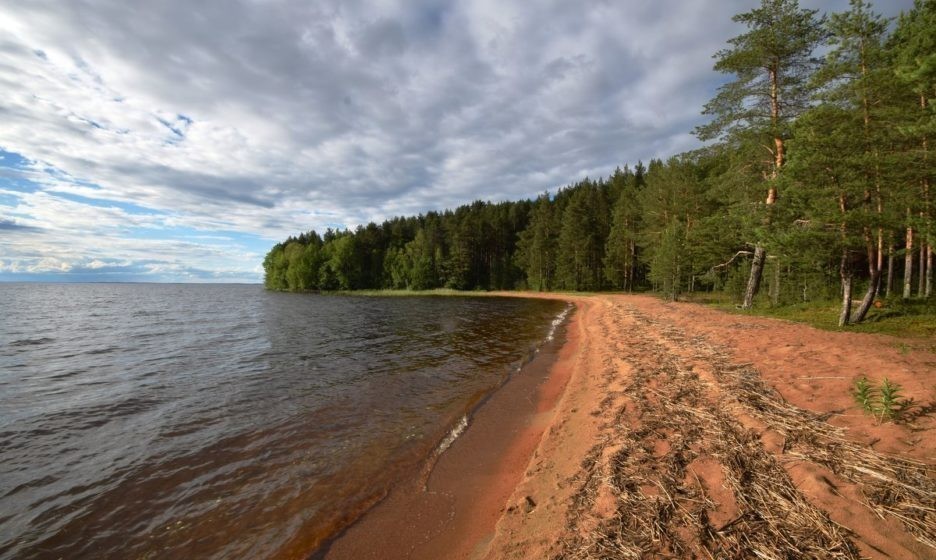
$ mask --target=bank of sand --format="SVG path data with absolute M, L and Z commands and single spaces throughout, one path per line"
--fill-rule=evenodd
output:
M 723 558 L 727 557 L 936 558 L 936 356 L 925 342 L 851 333 L 832 333 L 782 321 L 730 314 L 692 304 L 666 303 L 652 297 L 607 295 L 583 296 L 510 294 L 571 300 L 577 307 L 551 375 L 494 399 L 479 410 L 478 421 L 444 456 L 428 486 L 399 490 L 337 540 L 327 554 L 328 558 Z M 857 407 L 850 393 L 853 381 L 864 374 L 875 382 L 886 376 L 918 403 L 899 424 L 877 422 Z M 504 423 L 523 392 L 536 394 L 535 404 L 509 425 Z M 495 433 L 502 433 L 495 450 L 487 444 Z M 436 502 L 438 507 L 419 507 L 419 503 Z M 475 458 L 485 448 L 488 457 Z

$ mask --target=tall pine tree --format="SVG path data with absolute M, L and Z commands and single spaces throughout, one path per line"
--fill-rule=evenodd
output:
M 715 70 L 734 75 L 736 79 L 722 86 L 716 95 L 704 108 L 704 114 L 713 116 L 713 120 L 695 131 L 701 139 L 725 138 L 733 142 L 752 143 L 763 147 L 771 157 L 762 163 L 766 190 L 762 223 L 770 225 L 772 211 L 778 197 L 778 178 L 786 160 L 786 145 L 792 121 L 808 107 L 810 96 L 810 78 L 819 64 L 812 54 L 825 38 L 822 18 L 817 17 L 817 11 L 800 8 L 797 0 L 763 0 L 759 8 L 734 16 L 733 20 L 747 26 L 748 31 L 729 40 L 730 47 L 716 53 Z M 742 303 L 742 308 L 750 308 L 759 288 L 766 258 L 766 251 L 762 239 L 755 238 L 751 273 Z

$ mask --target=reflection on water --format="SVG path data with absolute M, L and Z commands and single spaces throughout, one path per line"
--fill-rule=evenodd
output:
M 259 286 L 181 285 L 68 285 L 0 284 L 0 558 L 267 557 L 305 552 L 399 476 L 418 466 L 472 401 L 498 384 L 530 347 L 547 335 L 550 320 L 562 309 L 562 303 L 494 298 L 357 298 L 265 293 Z

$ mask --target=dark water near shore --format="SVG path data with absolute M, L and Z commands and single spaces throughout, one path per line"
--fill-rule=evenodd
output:
M 551 322 L 566 306 L 558 302 L 504 298 L 360 298 L 266 293 L 258 285 L 0 284 L 0 558 L 238 558 L 299 557 L 375 499 L 394 481 L 422 467 L 473 403 L 497 386 L 552 329 Z

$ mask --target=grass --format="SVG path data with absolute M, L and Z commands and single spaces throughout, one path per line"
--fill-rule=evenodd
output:
M 525 292 L 553 295 L 585 296 L 598 295 L 610 292 L 560 291 L 537 292 L 533 290 L 522 291 L 508 290 L 460 290 L 445 288 L 437 288 L 428 290 L 388 289 L 362 290 L 339 290 L 318 292 L 324 295 L 356 296 L 369 297 L 418 297 L 435 296 L 476 297 L 509 295 L 514 294 L 518 297 L 523 297 Z
M 442 288 L 426 290 L 391 289 L 363 290 L 334 291 L 322 292 L 323 294 L 332 295 L 374 297 L 414 297 L 437 296 L 461 296 L 484 295 L 486 292 L 465 291 Z
M 740 310 L 728 296 L 717 294 L 705 294 L 692 298 L 692 301 L 707 304 L 730 312 L 759 315 L 805 323 L 824 330 L 857 332 L 883 334 L 905 338 L 927 338 L 929 343 L 925 349 L 936 353 L 936 346 L 930 342 L 936 335 L 936 301 L 932 297 L 929 301 L 917 300 L 903 301 L 899 299 L 884 300 L 881 308 L 871 308 L 864 321 L 844 327 L 838 327 L 837 323 L 841 305 L 836 301 L 820 301 L 774 306 L 759 301 L 751 311 Z

